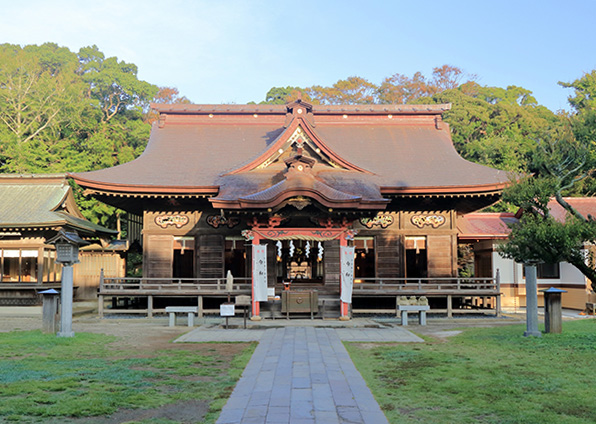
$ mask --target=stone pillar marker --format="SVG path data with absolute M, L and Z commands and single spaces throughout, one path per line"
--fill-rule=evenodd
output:
M 540 290 L 544 293 L 545 299 L 545 333 L 562 333 L 562 310 L 561 297 L 562 293 L 566 293 L 567 291 L 552 287 L 546 290 Z
M 58 298 L 59 292 L 53 289 L 42 291 L 38 293 L 43 295 L 42 312 L 42 331 L 45 333 L 56 333 L 57 329 L 57 320 L 58 302 Z
M 537 290 L 537 271 L 535 263 L 525 263 L 524 265 L 526 281 L 526 319 L 527 327 L 523 337 L 535 336 L 533 337 L 541 337 L 541 333 L 538 329 L 538 313 Z

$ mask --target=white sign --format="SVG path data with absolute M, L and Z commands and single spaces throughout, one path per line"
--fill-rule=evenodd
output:
M 253 259 L 253 279 L 254 301 L 268 301 L 267 292 L 267 245 L 253 245 L 252 255 Z
M 340 271 L 341 293 L 340 300 L 345 303 L 351 304 L 352 299 L 352 295 L 354 268 L 354 247 L 340 246 Z
M 220 315 L 223 317 L 227 317 L 234 316 L 235 314 L 235 305 L 233 304 L 229 304 L 223 303 L 225 304 L 220 304 Z

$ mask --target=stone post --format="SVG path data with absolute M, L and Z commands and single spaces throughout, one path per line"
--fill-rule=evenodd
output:
M 567 291 L 552 287 L 546 290 L 540 290 L 544 293 L 545 299 L 545 333 L 562 333 L 562 315 L 561 294 Z
M 73 293 L 73 268 L 72 264 L 64 264 L 62 272 L 61 291 L 61 323 L 60 330 L 57 335 L 59 337 L 74 337 L 74 333 L 72 329 Z
M 524 337 L 534 336 L 535 337 L 541 337 L 541 333 L 538 329 L 538 313 L 537 290 L 537 272 L 535 264 L 524 263 L 526 282 L 526 318 L 527 328 L 524 333 Z
M 55 334 L 57 331 L 58 324 L 57 326 L 58 298 L 58 292 L 53 289 L 48 289 L 39 293 L 43 295 L 42 302 L 42 331 L 45 333 L 50 333 Z

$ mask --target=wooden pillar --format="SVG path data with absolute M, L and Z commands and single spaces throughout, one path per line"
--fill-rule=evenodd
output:
M 261 320 L 260 313 L 260 306 L 259 302 L 255 300 L 255 288 L 254 267 L 254 263 L 251 270 L 252 281 L 251 290 L 252 316 L 251 319 L 256 321 Z M 261 240 L 255 233 L 252 241 L 252 245 L 258 245 Z M 253 259 L 254 262 L 254 256 Z
M 203 305 L 203 296 L 198 296 L 198 316 L 199 318 L 203 318 L 204 314 Z
M 447 298 L 447 314 L 448 318 L 452 318 L 453 314 L 452 303 L 452 295 L 448 295 Z
M 349 304 L 344 302 L 340 300 L 340 320 L 348 320 L 350 319 L 349 312 Z M 345 237 L 345 234 L 342 234 L 340 238 L 340 250 L 342 246 L 343 247 L 347 246 L 347 241 Z M 342 281 L 341 272 L 341 251 L 340 253 L 340 298 L 341 296 Z

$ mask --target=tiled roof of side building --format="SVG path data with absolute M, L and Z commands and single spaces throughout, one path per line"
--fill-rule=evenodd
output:
M 459 240 L 479 240 L 502 239 L 506 238 L 510 232 L 508 225 L 515 223 L 517 219 L 513 213 L 470 213 L 459 217 L 457 222 L 458 236 Z
M 73 194 L 64 174 L 33 175 L 29 174 L 5 174 L 0 177 L 0 229 L 36 228 L 66 226 L 76 229 L 87 235 L 112 236 L 118 232 L 102 227 L 84 219 L 74 201 Z
M 589 216 L 596 218 L 596 197 L 564 197 L 563 199 L 568 203 L 582 215 L 587 218 Z M 559 221 L 564 222 L 568 213 L 554 198 L 549 202 L 548 206 L 553 217 Z

